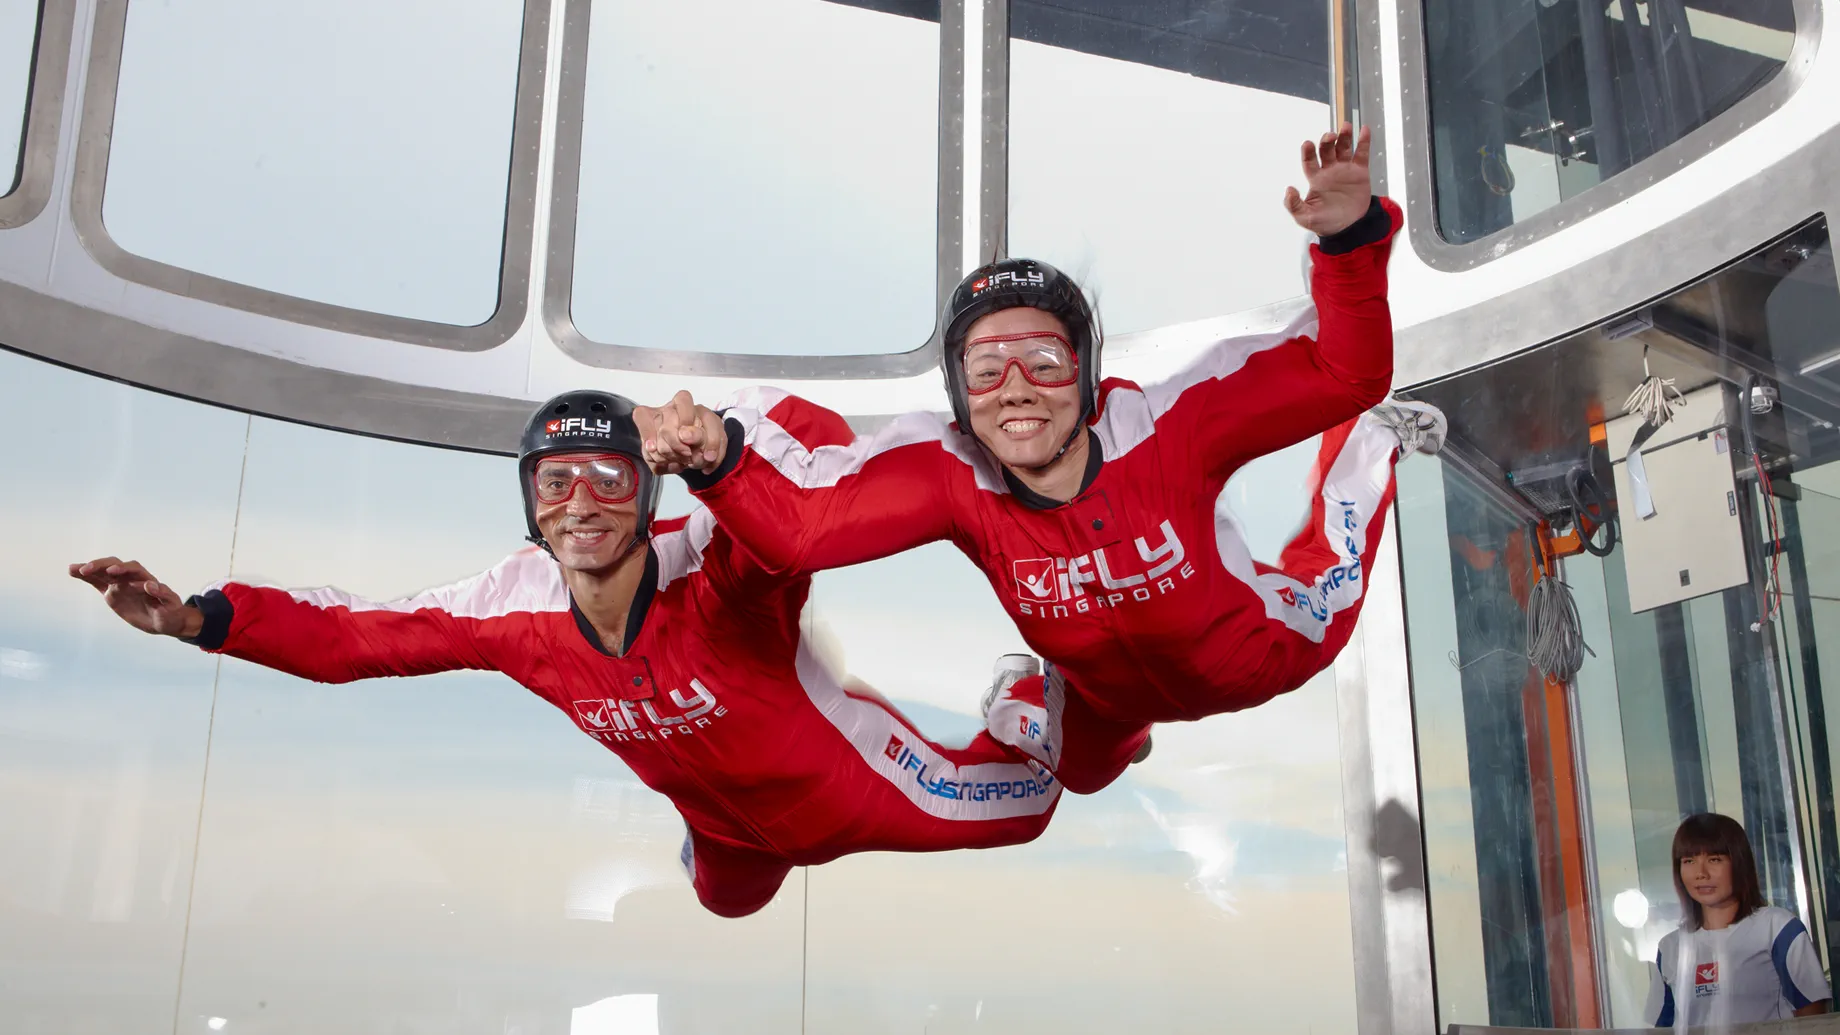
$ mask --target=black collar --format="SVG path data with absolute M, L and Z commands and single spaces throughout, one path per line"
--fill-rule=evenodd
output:
M 1012 495 L 1027 508 L 1038 510 L 1050 510 L 1066 505 L 1066 501 L 1055 500 L 1040 494 L 1029 488 L 1013 475 L 1008 468 L 1000 466 L 1001 473 Z M 1086 430 L 1088 438 L 1088 457 L 1080 488 L 1076 496 L 1087 491 L 1096 479 L 1104 462 L 1100 441 L 1089 426 Z
M 608 651 L 594 627 L 570 595 L 570 609 L 579 631 L 596 651 L 610 657 L 623 656 L 630 650 L 641 630 L 650 605 L 657 591 L 658 575 L 658 559 L 648 540 L 646 547 L 646 562 L 641 581 L 636 589 L 624 632 L 621 651 L 616 655 Z

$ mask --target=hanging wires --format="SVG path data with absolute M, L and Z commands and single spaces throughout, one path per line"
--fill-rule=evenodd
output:
M 1529 661 L 1545 676 L 1555 681 L 1569 684 L 1582 667 L 1586 653 L 1596 656 L 1583 639 L 1581 620 L 1573 593 L 1568 585 L 1554 576 L 1551 570 L 1556 562 L 1547 554 L 1540 562 L 1540 577 L 1530 591 L 1527 609 L 1527 653 Z M 1541 540 L 1546 537 L 1542 527 Z
M 1645 378 L 1632 392 L 1625 403 L 1625 412 L 1640 415 L 1646 424 L 1658 428 L 1671 419 L 1673 409 L 1685 402 L 1683 394 L 1675 387 L 1675 379 L 1658 377 L 1652 374 L 1649 365 L 1649 347 L 1644 343 L 1643 362 Z

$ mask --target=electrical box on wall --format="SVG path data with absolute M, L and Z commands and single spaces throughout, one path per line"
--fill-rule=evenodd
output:
M 1631 612 L 1637 613 L 1745 584 L 1749 580 L 1733 465 L 1730 430 L 1738 399 L 1721 383 L 1686 395 L 1669 420 L 1639 446 L 1634 464 L 1629 452 L 1645 422 L 1638 416 L 1625 416 L 1607 422 L 1607 445 L 1612 461 Z

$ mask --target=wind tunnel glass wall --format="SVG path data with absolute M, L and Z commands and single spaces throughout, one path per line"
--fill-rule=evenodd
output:
M 497 310 L 524 4 L 519 0 L 330 0 L 309 4 L 261 4 L 227 0 L 169 3 L 129 2 L 103 204 L 103 220 L 112 239 L 128 253 L 251 287 L 366 311 L 462 326 L 484 323 Z
M 1008 253 L 1049 261 L 1075 277 L 1098 297 L 1108 333 L 1130 332 L 1244 310 L 1305 293 L 1302 264 L 1307 239 L 1280 204 L 1285 186 L 1302 183 L 1298 145 L 1328 128 L 1330 91 L 1328 5 L 1267 0 L 1148 4 L 1102 0 L 1055 3 L 1014 0 L 1010 7 Z
M 1333 681 L 1325 677 L 1254 711 L 1159 729 L 1155 753 L 1104 794 L 1069 798 L 1042 839 L 1019 848 L 937 855 L 864 854 L 794 874 L 774 904 L 747 920 L 723 921 L 700 910 L 676 861 L 684 827 L 669 804 L 547 704 L 495 673 L 465 673 L 320 686 L 130 630 L 63 566 L 107 553 L 139 560 L 183 594 L 225 577 L 297 586 L 333 585 L 382 599 L 482 571 L 522 541 L 511 460 L 343 435 L 180 401 L 0 352 L 0 524 L 18 548 L 0 554 L 0 888 L 0 1032 L 436 1030 L 470 1035 L 747 1032 L 1218 1030 L 1223 1016 L 1278 1035 L 1353 1030 L 1356 1024 Z M 947 544 L 817 578 L 814 625 L 856 673 L 942 740 L 970 737 L 995 655 L 1023 647 L 983 578 Z M 1252 465 L 1226 489 L 1257 555 L 1272 558 L 1303 515 L 1311 443 Z M 67 428 L 55 453 L 42 448 L 44 427 Z M 681 513 L 689 498 L 673 486 L 662 509 Z
M 1706 123 L 1767 82 L 1785 65 L 1796 31 L 1791 0 L 1423 0 L 1438 229 L 1446 240 L 1459 244 L 1487 236 L 1613 177 Z
M 1538 1027 L 1646 1027 L 1658 942 L 1682 923 L 1671 840 L 1683 817 L 1708 810 L 1735 817 L 1748 833 L 1765 902 L 1800 916 L 1823 960 L 1840 936 L 1840 849 L 1833 812 L 1833 748 L 1840 733 L 1821 675 L 1840 665 L 1840 629 L 1831 600 L 1832 543 L 1840 529 L 1840 391 L 1802 371 L 1840 350 L 1840 294 L 1825 225 L 1816 221 L 1632 316 L 1488 368 L 1415 391 L 1452 417 L 1445 457 L 1400 465 L 1399 514 L 1441 1028 L 1453 1023 Z M 1546 520 L 1562 555 L 1575 506 L 1559 481 L 1570 470 L 1586 472 L 1607 494 L 1618 537 L 1603 557 L 1574 552 L 1555 563 L 1575 600 L 1588 653 L 1570 685 L 1547 680 L 1530 665 L 1527 620 Z M 1622 414 L 1625 398 L 1644 377 L 1644 354 L 1654 375 L 1673 379 L 1686 400 L 1650 439 L 1634 442 L 1642 418 Z M 1778 395 L 1765 412 L 1752 414 L 1739 385 L 1756 375 Z M 1638 477 L 1653 506 L 1639 503 Z
M 815 0 L 608 0 L 594 4 L 589 32 L 571 311 L 576 328 L 591 341 L 634 347 L 722 353 L 833 355 L 911 352 L 929 340 L 936 318 L 940 45 L 937 3 L 842 4 Z
M 40 0 L 0 0 L 0 189 L 0 197 L 9 194 L 18 186 L 22 169 L 24 130 L 41 4 Z

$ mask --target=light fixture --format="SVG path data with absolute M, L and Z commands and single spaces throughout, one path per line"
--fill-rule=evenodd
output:
M 1649 902 L 1639 890 L 1630 889 L 1619 893 L 1613 898 L 1613 913 L 1617 921 L 1626 928 L 1637 931 L 1647 922 L 1649 911 Z

